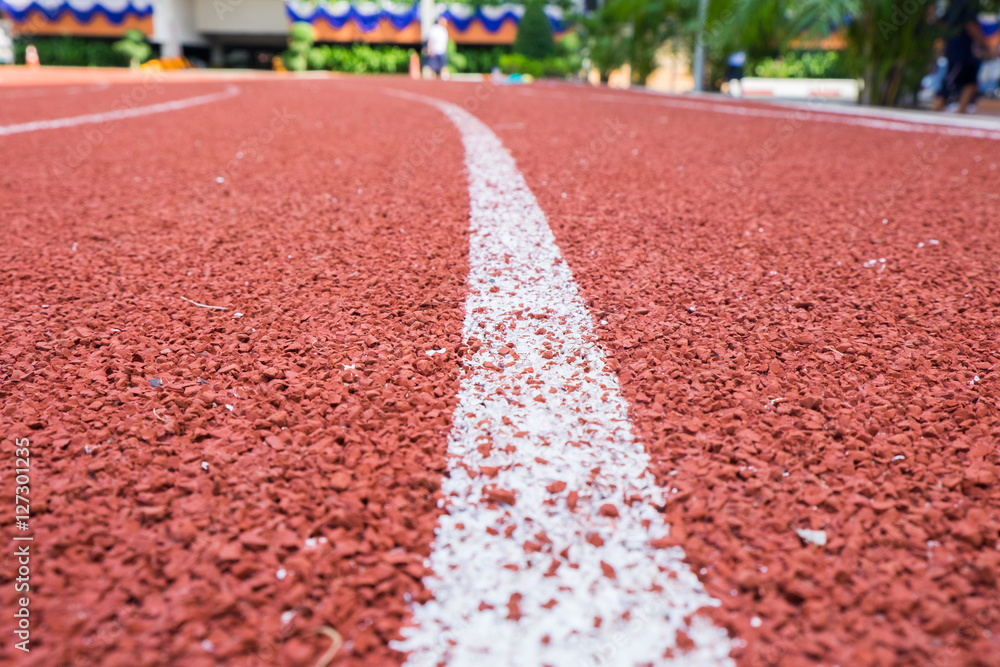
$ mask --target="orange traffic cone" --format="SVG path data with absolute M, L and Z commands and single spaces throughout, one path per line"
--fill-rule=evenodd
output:
M 419 80 L 421 77 L 421 73 L 420 60 L 418 54 L 414 52 L 415 53 L 411 53 L 409 68 L 409 75 L 412 80 Z
M 29 44 L 26 48 L 25 59 L 25 65 L 29 68 L 40 68 L 40 62 L 37 49 L 33 44 Z

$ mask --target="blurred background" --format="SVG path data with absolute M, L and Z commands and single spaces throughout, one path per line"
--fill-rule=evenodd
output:
M 565 0 L 516 4 L 488 2 L 439 4 L 426 0 L 413 3 L 286 0 L 0 0 L 0 64 L 40 62 L 42 66 L 56 66 L 318 70 L 364 74 L 401 74 L 410 72 L 413 55 L 425 56 L 428 29 L 440 15 L 446 17 L 449 36 L 448 65 L 454 79 L 485 74 L 515 75 L 514 83 L 549 77 L 620 87 L 642 86 L 662 92 L 714 91 L 751 98 L 815 99 L 886 106 L 929 106 L 947 70 L 947 45 L 956 30 L 947 13 L 958 0 Z M 1000 87 L 996 2 L 969 0 L 984 37 L 993 49 L 983 50 L 978 75 L 980 109 L 989 112 Z

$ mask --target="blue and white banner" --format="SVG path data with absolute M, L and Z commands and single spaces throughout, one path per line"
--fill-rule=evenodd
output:
M 382 20 L 387 20 L 399 31 L 414 23 L 419 24 L 419 1 L 413 4 L 379 3 L 370 2 L 354 4 L 345 1 L 310 3 L 299 0 L 287 0 L 286 5 L 289 20 L 294 22 L 301 21 L 311 23 L 318 19 L 324 19 L 337 29 L 352 21 L 364 32 L 373 32 Z M 511 4 L 477 7 L 461 4 L 439 4 L 436 8 L 436 15 L 444 15 L 460 33 L 468 30 L 473 21 L 478 20 L 488 33 L 497 33 L 507 21 L 517 25 L 524 11 L 523 6 Z M 562 11 L 556 7 L 547 7 L 545 10 L 555 33 L 564 32 L 565 26 Z
M 88 23 L 98 14 L 102 14 L 109 22 L 116 25 L 120 24 L 129 16 L 144 18 L 152 16 L 153 9 L 151 0 L 0 0 L 0 11 L 21 23 L 25 22 L 33 12 L 41 13 L 50 21 L 57 21 L 68 13 L 78 22 L 83 24 Z

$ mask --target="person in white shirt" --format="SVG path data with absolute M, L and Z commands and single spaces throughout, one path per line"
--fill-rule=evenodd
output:
M 428 54 L 427 65 L 435 74 L 445 80 L 449 77 L 447 64 L 449 36 L 446 19 L 442 16 L 429 28 L 427 47 Z

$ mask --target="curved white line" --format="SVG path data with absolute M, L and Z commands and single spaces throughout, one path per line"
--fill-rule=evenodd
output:
M 35 121 L 4 126 L 0 126 L 0 136 L 5 136 L 22 133 L 57 129 L 87 124 L 94 124 L 179 110 L 223 100 L 240 95 L 240 89 L 236 86 L 228 86 L 224 91 L 144 106 L 116 110 L 107 112 L 88 114 L 58 119 Z
M 34 86 L 30 88 L 19 87 L 9 91 L 0 86 L 0 99 L 4 100 L 49 97 L 60 95 L 77 95 L 107 90 L 111 84 L 107 83 L 97 83 L 95 84 L 54 85 Z
M 450 471 L 442 485 L 447 511 L 441 518 L 429 564 L 435 574 L 424 581 L 435 599 L 413 610 L 413 623 L 393 647 L 409 653 L 409 664 L 493 667 L 557 665 L 731 665 L 732 643 L 726 632 L 696 611 L 716 604 L 686 564 L 681 548 L 665 546 L 669 529 L 658 510 L 667 495 L 648 470 L 649 457 L 632 433 L 627 402 L 596 338 L 593 322 L 536 199 L 498 137 L 485 124 L 457 106 L 432 99 L 401 94 L 437 106 L 459 129 L 465 149 L 471 203 L 470 270 L 464 336 L 471 344 L 449 441 Z

